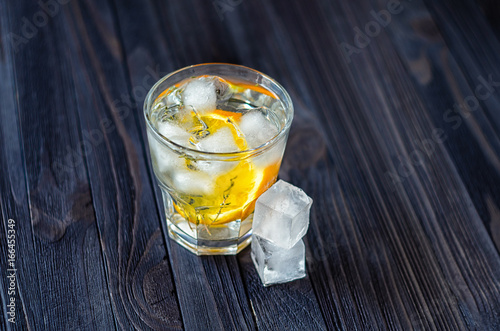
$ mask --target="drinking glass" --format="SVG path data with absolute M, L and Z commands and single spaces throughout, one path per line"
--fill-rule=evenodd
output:
M 235 255 L 251 242 L 253 213 L 256 199 L 276 181 L 293 117 L 292 101 L 284 88 L 269 76 L 244 66 L 218 63 L 209 63 L 190 66 L 171 73 L 159 80 L 149 91 L 144 104 L 148 140 L 154 173 L 161 190 L 168 228 L 169 237 L 196 255 Z M 225 99 L 217 100 L 217 110 L 201 118 L 196 110 L 192 111 L 205 127 L 227 125 L 233 130 L 244 147 L 240 150 L 229 152 L 207 152 L 195 145 L 181 144 L 159 128 L 162 120 L 173 109 L 177 111 L 186 107 L 183 87 L 187 82 L 200 77 L 216 77 L 229 84 L 223 87 Z M 243 127 L 250 126 L 252 116 L 268 121 L 276 131 L 260 128 L 251 128 L 254 132 L 245 135 Z M 271 132 L 271 137 L 260 145 L 250 147 L 250 139 L 256 135 L 264 135 Z M 217 91 L 219 97 L 221 92 L 219 87 Z

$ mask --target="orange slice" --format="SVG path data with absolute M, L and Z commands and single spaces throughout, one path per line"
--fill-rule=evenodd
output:
M 192 223 L 210 225 L 217 225 L 227 223 L 239 219 L 243 220 L 251 214 L 254 210 L 257 198 L 271 186 L 276 181 L 280 164 L 274 164 L 264 168 L 256 168 L 251 164 L 241 160 L 243 164 L 237 167 L 228 173 L 221 176 L 216 180 L 217 184 L 222 184 L 228 181 L 228 177 L 239 175 L 234 181 L 234 184 L 226 195 L 223 190 L 216 190 L 213 194 L 200 197 L 194 197 L 195 202 L 192 205 L 184 204 L 180 201 L 174 204 L 176 210 L 184 217 L 188 219 Z M 195 206 L 210 206 L 203 210 L 197 210 Z

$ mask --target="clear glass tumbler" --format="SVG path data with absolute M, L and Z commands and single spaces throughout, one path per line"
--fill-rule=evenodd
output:
M 235 255 L 248 245 L 251 239 L 253 214 L 256 199 L 276 181 L 293 116 L 293 107 L 290 97 L 283 87 L 271 78 L 255 70 L 238 65 L 210 63 L 190 66 L 176 71 L 164 77 L 154 85 L 147 95 L 144 106 L 148 138 L 154 172 L 161 189 L 170 238 L 197 255 Z M 204 90 L 205 86 L 215 86 L 215 92 Z M 182 142 L 183 132 L 187 132 L 187 139 Z M 202 83 L 189 83 L 196 80 Z M 201 90 L 196 84 L 202 84 Z

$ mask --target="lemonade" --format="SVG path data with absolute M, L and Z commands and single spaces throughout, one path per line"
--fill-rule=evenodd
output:
M 235 254 L 248 244 L 253 212 L 256 199 L 276 181 L 284 150 L 291 116 L 287 116 L 287 107 L 270 85 L 265 86 L 266 80 L 249 80 L 224 75 L 205 74 L 191 76 L 179 80 L 162 91 L 158 89 L 157 95 L 150 99 L 147 109 L 148 135 L 153 167 L 163 193 L 170 237 L 197 254 Z

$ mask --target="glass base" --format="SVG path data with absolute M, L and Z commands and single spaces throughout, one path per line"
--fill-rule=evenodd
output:
M 197 225 L 188 221 L 174 210 L 172 199 L 167 191 L 159 185 L 162 189 L 163 200 L 165 208 L 169 237 L 186 249 L 197 255 L 235 255 L 245 248 L 250 244 L 252 231 L 253 213 L 243 220 L 238 219 L 234 221 L 218 225 L 207 225 L 201 224 Z
M 182 229 L 177 225 L 173 223 L 168 219 L 167 220 L 169 237 L 186 249 L 197 255 L 236 255 L 250 244 L 251 240 L 251 229 L 241 237 L 237 238 L 223 239 L 216 240 L 205 238 L 196 238 L 196 231 L 186 231 Z

